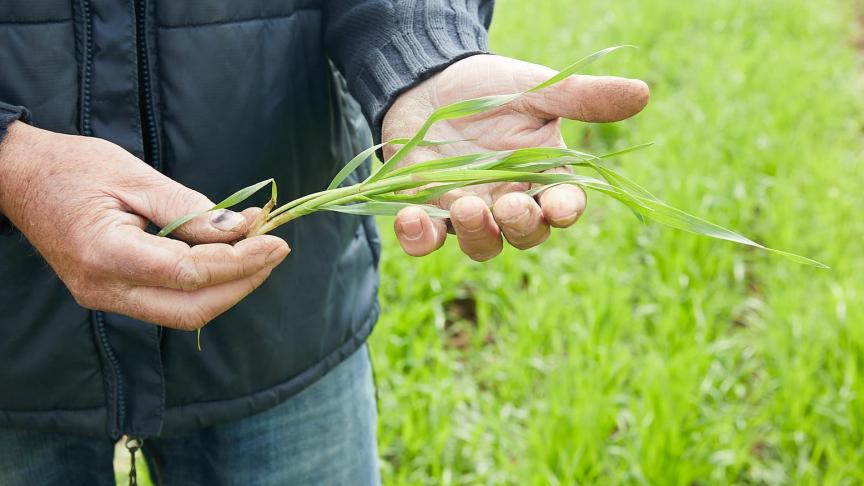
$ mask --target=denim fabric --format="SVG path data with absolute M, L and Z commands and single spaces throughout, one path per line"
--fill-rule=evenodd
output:
M 113 486 L 115 482 L 112 462 L 114 451 L 114 443 L 107 438 L 99 439 L 68 434 L 36 432 L 21 430 L 0 430 L 0 483 L 4 486 L 45 485 L 74 485 Z
M 380 485 L 375 438 L 376 418 L 375 392 L 369 356 L 365 345 L 350 357 L 304 391 L 271 410 L 234 422 L 214 426 L 183 435 L 147 440 L 142 448 L 153 478 L 158 486 L 191 485 Z M 0 429 L 0 485 L 114 485 L 112 462 L 114 444 L 111 440 L 63 434 Z

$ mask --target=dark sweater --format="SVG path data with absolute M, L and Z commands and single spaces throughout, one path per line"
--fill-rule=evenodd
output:
M 328 0 L 325 9 L 327 19 L 326 42 L 329 54 L 348 81 L 348 88 L 360 104 L 373 132 L 376 143 L 380 141 L 380 125 L 385 112 L 399 94 L 456 61 L 474 54 L 487 52 L 487 32 L 492 16 L 493 0 Z

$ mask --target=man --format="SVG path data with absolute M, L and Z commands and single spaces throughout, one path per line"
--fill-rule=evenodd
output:
M 548 68 L 488 54 L 486 35 L 492 0 L 208 0 L 177 2 L 162 0 L 6 0 L 0 6 L 0 215 L 7 219 L 0 253 L 0 484 L 113 484 L 112 442 L 125 434 L 140 443 L 159 484 L 376 484 L 375 408 L 370 366 L 364 344 L 376 320 L 379 246 L 373 219 L 330 213 L 307 216 L 280 228 L 275 234 L 241 239 L 258 210 L 224 211 L 194 220 L 177 231 L 175 239 L 153 237 L 147 225 L 161 226 L 253 182 L 275 176 L 285 200 L 323 188 L 349 157 L 374 141 L 412 134 L 434 108 L 465 98 L 520 91 L 552 75 Z M 470 143 L 414 151 L 407 163 L 460 152 L 562 144 L 558 117 L 600 122 L 620 120 L 641 111 L 648 98 L 643 82 L 619 78 L 576 76 L 494 112 L 435 125 L 429 139 L 471 139 Z M 573 186 L 559 186 L 532 200 L 520 185 L 494 184 L 448 194 L 437 203 L 451 210 L 450 224 L 462 250 L 474 260 L 488 260 L 500 252 L 504 239 L 519 249 L 543 243 L 552 228 L 572 225 L 585 208 L 585 194 Z M 394 229 L 405 252 L 418 257 L 442 246 L 449 226 L 408 208 L 397 216 Z M 198 353 L 193 330 L 208 324 Z

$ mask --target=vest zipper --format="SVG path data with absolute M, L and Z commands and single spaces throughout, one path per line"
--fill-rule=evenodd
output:
M 135 456 L 137 451 L 143 447 L 144 440 L 133 437 L 127 437 L 125 441 L 125 446 L 130 454 L 130 470 L 128 475 L 129 481 L 129 486 L 137 486 L 136 456 Z
M 82 81 L 81 106 L 81 134 L 85 136 L 92 136 L 91 113 L 92 94 L 91 87 L 93 56 L 92 21 L 89 0 L 80 0 L 80 8 L 83 19 L 84 33 L 83 43 L 84 49 Z M 95 322 L 96 333 L 103 350 L 114 381 L 115 410 L 113 428 L 112 433 L 119 435 L 125 419 L 125 399 L 123 387 L 123 380 L 120 370 L 119 363 L 108 341 L 103 312 L 95 311 L 93 314 Z
M 92 44 L 92 23 L 90 10 L 90 6 L 88 0 L 80 0 L 80 8 L 83 19 L 84 30 L 82 43 L 84 48 L 82 81 L 81 100 L 80 130 L 82 135 L 87 136 L 92 136 L 92 130 L 90 114 L 92 93 L 91 88 L 93 47 Z
M 146 0 L 136 0 L 135 5 L 137 64 L 139 87 L 139 108 L 142 133 L 142 141 L 145 160 L 147 162 L 159 171 L 163 170 L 159 153 L 158 136 L 156 128 L 155 115 L 151 88 L 150 63 L 147 42 L 147 4 Z
M 120 372 L 120 366 L 116 356 L 113 351 L 108 340 L 107 333 L 105 328 L 104 313 L 96 310 L 95 315 L 97 334 L 105 354 L 112 371 L 115 385 L 115 402 L 116 418 L 115 425 L 116 429 L 115 433 L 118 435 L 122 434 L 125 418 L 125 394 L 123 388 L 123 378 Z

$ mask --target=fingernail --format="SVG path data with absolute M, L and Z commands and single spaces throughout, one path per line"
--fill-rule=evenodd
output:
M 464 230 L 471 231 L 475 231 L 479 230 L 483 227 L 485 222 L 483 217 L 483 213 L 482 209 L 478 208 L 465 215 L 465 217 L 459 219 L 460 223 Z
M 572 218 L 578 211 L 578 207 L 576 202 L 573 197 L 557 197 L 554 202 L 554 206 L 556 210 L 558 218 Z
M 509 198 L 506 204 L 511 211 L 517 211 L 513 215 L 507 218 L 502 218 L 502 222 L 509 224 L 517 224 L 525 222 L 526 219 L 530 211 L 528 207 L 516 198 Z
M 423 232 L 422 224 L 419 218 L 404 220 L 399 223 L 401 233 L 406 239 L 411 240 L 417 240 L 422 236 Z
M 242 214 L 224 209 L 213 213 L 210 218 L 210 222 L 212 226 L 221 231 L 229 232 L 239 229 L 245 224 L 245 218 Z

